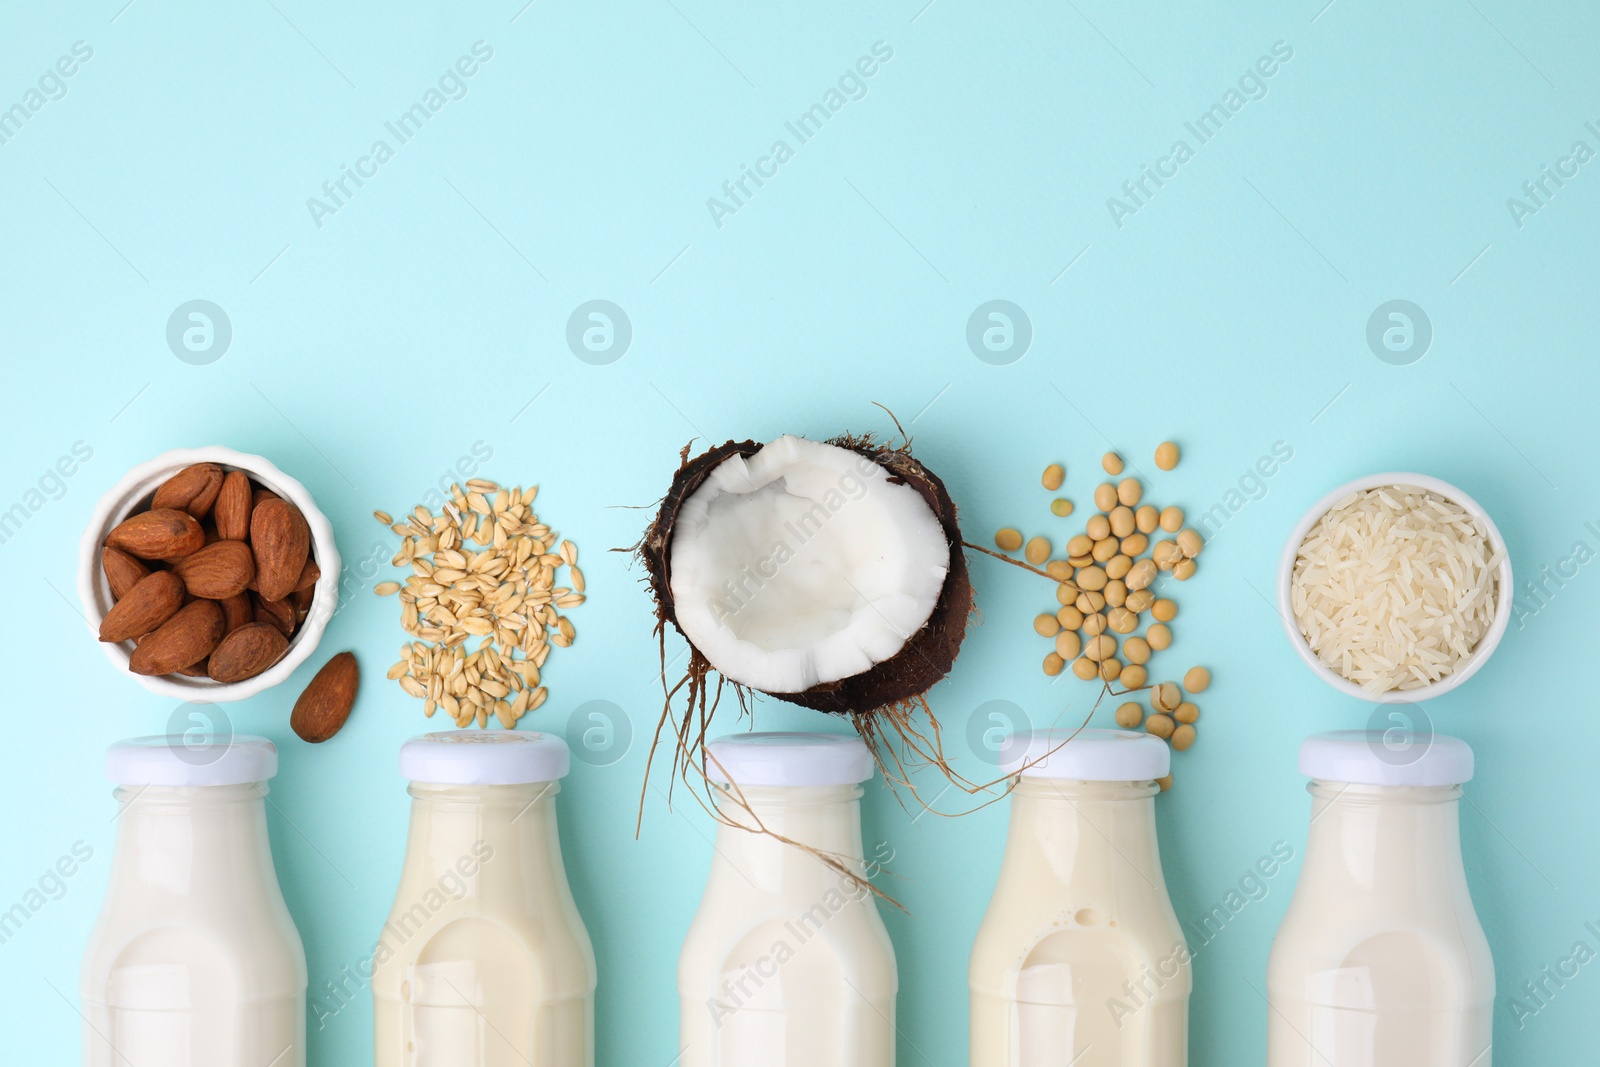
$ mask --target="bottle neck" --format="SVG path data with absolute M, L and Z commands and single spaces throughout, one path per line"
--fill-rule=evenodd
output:
M 1134 869 L 1152 884 L 1162 885 L 1153 799 L 1160 789 L 1151 781 L 1111 782 L 1022 777 L 1012 793 L 1012 807 L 1004 865 L 1009 872 L 1026 871 L 1068 884 L 1084 873 Z
M 446 883 L 445 889 L 492 880 L 502 871 L 506 879 L 516 878 L 525 860 L 553 863 L 556 871 L 562 871 L 554 799 L 561 789 L 558 782 L 471 786 L 418 783 L 409 785 L 412 802 L 405 863 L 407 877 L 430 883 Z
M 119 803 L 113 878 L 120 889 L 143 887 L 157 894 L 190 897 L 200 894 L 233 892 L 238 885 L 276 883 L 268 839 L 265 815 L 266 782 L 221 786 L 179 787 L 163 786 L 119 786 L 113 793 Z
M 1313 780 L 1307 787 L 1314 800 L 1301 881 L 1341 895 L 1381 893 L 1392 898 L 1425 897 L 1466 888 L 1459 838 L 1459 786 L 1417 787 L 1375 786 Z
M 806 850 L 823 853 L 857 874 L 864 870 L 864 854 L 860 818 L 861 787 L 854 785 L 814 787 L 712 787 L 719 818 L 713 876 L 720 873 L 773 891 L 799 883 L 836 884 L 841 875 Z

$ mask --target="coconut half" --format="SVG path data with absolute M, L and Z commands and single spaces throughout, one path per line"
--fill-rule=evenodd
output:
M 973 598 L 952 502 L 942 482 L 907 452 L 859 437 L 820 442 L 786 435 L 766 445 L 731 441 L 683 463 L 641 548 L 663 623 L 671 622 L 692 646 L 690 674 L 712 668 L 728 681 L 818 710 L 854 716 L 915 702 L 951 669 L 963 637 Z

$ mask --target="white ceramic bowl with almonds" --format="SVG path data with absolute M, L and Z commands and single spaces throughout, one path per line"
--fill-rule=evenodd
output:
M 80 545 L 78 589 L 89 629 L 115 667 L 155 693 L 183 700 L 222 702 L 241 700 L 282 682 L 313 653 L 337 605 L 340 561 L 331 526 L 304 486 L 262 457 L 219 446 L 172 450 L 132 469 L 102 497 L 89 520 Z M 106 573 L 103 552 L 111 535 L 131 517 L 150 512 L 154 495 L 178 473 L 200 464 L 216 464 L 225 474 L 241 470 L 257 489 L 266 490 L 297 508 L 309 530 L 309 560 L 320 573 L 299 594 L 308 601 L 300 612 L 285 607 L 293 594 L 278 596 L 269 612 L 279 632 L 290 629 L 280 656 L 276 637 L 268 646 L 266 655 L 278 657 L 270 667 L 239 680 L 219 681 L 205 673 L 210 654 L 187 668 L 190 673 L 143 674 L 133 671 L 139 640 L 100 640 L 109 613 L 118 602 Z M 244 507 L 236 494 L 228 513 L 233 523 L 249 523 L 255 515 L 256 498 Z M 252 573 L 250 591 L 242 595 L 251 603 L 251 622 L 264 619 L 257 583 L 266 577 Z M 179 572 L 183 563 L 147 558 L 139 561 L 153 571 Z M 220 545 L 215 528 L 223 517 L 206 512 L 204 521 L 212 528 L 206 550 Z M 184 599 L 193 600 L 195 574 L 191 570 L 181 581 L 189 586 Z M 239 638 L 230 644 L 224 636 L 223 643 L 238 657 Z M 240 628 L 230 612 L 227 627 Z M 170 619 L 195 606 L 189 602 Z M 152 648 L 144 651 L 147 667 Z M 281 612 L 292 611 L 286 622 Z M 224 676 L 238 671 L 218 670 Z

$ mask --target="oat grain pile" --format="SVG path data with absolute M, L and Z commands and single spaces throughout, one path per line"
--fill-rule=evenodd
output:
M 552 647 L 568 647 L 576 637 L 572 621 L 558 612 L 584 603 L 584 578 L 577 564 L 577 546 L 541 522 L 531 508 L 538 488 L 503 488 L 493 482 L 473 478 L 463 487 L 455 484 L 439 515 L 420 505 L 399 522 L 381 510 L 373 515 L 404 539 L 392 563 L 413 571 L 403 584 L 389 580 L 374 587 L 379 596 L 399 595 L 403 628 L 417 639 L 401 646 L 401 657 L 387 673 L 409 694 L 424 701 L 425 716 L 441 709 L 460 727 L 486 727 L 491 716 L 503 727 L 512 729 L 523 715 L 538 708 L 548 696 L 539 676 Z M 568 570 L 567 584 L 556 585 L 562 567 Z

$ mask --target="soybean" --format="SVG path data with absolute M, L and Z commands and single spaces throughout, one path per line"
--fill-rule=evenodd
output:
M 1043 664 L 1043 670 L 1046 675 L 1054 677 L 1060 674 L 1064 667 L 1065 663 L 1062 657 L 1054 652 L 1050 652 L 1044 657 Z
M 1055 652 L 1065 660 L 1075 659 L 1081 652 L 1082 643 L 1080 638 L 1074 631 L 1064 630 L 1056 635 L 1054 643 Z
M 1091 555 L 1095 562 L 1104 563 L 1116 556 L 1120 550 L 1119 542 L 1114 538 L 1109 536 L 1095 542 Z
M 1083 680 L 1092 680 L 1098 676 L 1098 669 L 1097 664 L 1085 657 L 1073 660 L 1072 669 L 1075 676 Z
M 1183 527 L 1184 515 L 1181 509 L 1175 506 L 1169 506 L 1161 511 L 1159 518 L 1159 525 L 1162 530 L 1171 533 L 1176 533 Z
M 1159 528 L 1160 516 L 1160 511 L 1152 505 L 1145 504 L 1138 507 L 1135 513 L 1136 528 L 1142 533 L 1147 535 L 1153 533 Z
M 1072 581 L 1062 581 L 1058 583 L 1056 593 L 1058 602 L 1064 605 L 1074 604 L 1080 592 Z
M 1028 540 L 1024 550 L 1024 557 L 1028 562 L 1037 566 L 1043 563 L 1049 558 L 1051 546 L 1049 540 L 1043 537 L 1035 537 Z
M 1053 491 L 1059 488 L 1064 480 L 1065 470 L 1062 464 L 1050 464 L 1044 469 L 1041 480 L 1043 486 L 1046 490 Z
M 1183 680 L 1183 687 L 1188 693 L 1197 694 L 1202 692 L 1209 686 L 1211 679 L 1210 671 L 1202 666 L 1194 666 L 1185 673 Z
M 1039 635 L 1048 638 L 1054 637 L 1061 629 L 1060 622 L 1054 614 L 1039 614 L 1034 621 L 1034 628 Z
M 1129 592 L 1125 601 L 1125 606 L 1136 613 L 1141 613 L 1150 608 L 1154 602 L 1154 595 L 1146 588 Z
M 1019 530 L 1012 528 L 1003 528 L 996 532 L 994 539 L 997 547 L 1006 552 L 1013 552 L 1020 548 L 1023 542 L 1022 536 Z
M 1127 593 L 1126 585 L 1123 581 L 1113 578 L 1108 583 L 1102 594 L 1105 598 L 1108 606 L 1113 607 L 1121 607 L 1125 605 Z
M 1081 589 L 1092 592 L 1104 589 L 1108 579 L 1106 572 L 1099 566 L 1082 567 L 1077 571 L 1075 580 Z
M 1123 665 L 1113 657 L 1100 663 L 1099 674 L 1103 681 L 1110 682 L 1119 678 Z
M 1145 728 L 1151 734 L 1164 739 L 1171 738 L 1175 731 L 1175 723 L 1170 716 L 1159 713 L 1153 713 L 1145 722 Z
M 1134 514 L 1131 508 L 1124 504 L 1120 504 L 1109 513 L 1108 520 L 1111 533 L 1120 539 L 1126 537 L 1135 532 L 1136 526 Z
M 1121 539 L 1120 546 L 1121 552 L 1131 558 L 1136 558 L 1143 554 L 1149 544 L 1147 536 L 1143 533 L 1136 532 Z
M 1177 684 L 1173 682 L 1163 682 L 1152 688 L 1150 699 L 1152 708 L 1157 711 L 1169 713 L 1176 710 L 1181 702 L 1181 692 Z
M 1158 468 L 1164 471 L 1169 471 L 1175 468 L 1179 461 L 1179 450 L 1177 445 L 1170 441 L 1165 441 L 1157 446 L 1154 456 L 1155 462 Z
M 1136 614 L 1130 611 L 1125 607 L 1112 607 L 1107 614 L 1107 625 L 1115 632 L 1121 634 L 1129 634 L 1138 627 L 1138 618 Z
M 1160 598 L 1155 600 L 1151 608 L 1153 617 L 1159 622 L 1164 623 L 1172 621 L 1176 617 L 1177 609 L 1176 602 L 1166 598 Z
M 1185 558 L 1178 561 L 1173 565 L 1172 574 L 1178 581 L 1185 581 L 1194 576 L 1197 571 L 1197 565 L 1195 559 Z
M 1158 651 L 1164 650 L 1170 646 L 1172 639 L 1171 631 L 1165 624 L 1157 623 L 1148 627 L 1145 636 L 1146 641 L 1151 649 Z
M 1139 560 L 1131 567 L 1126 576 L 1125 581 L 1130 590 L 1138 591 L 1147 589 L 1155 580 L 1157 573 L 1157 565 L 1153 560 L 1146 558 Z
M 1057 498 L 1051 501 L 1050 508 L 1053 514 L 1059 517 L 1066 517 L 1071 515 L 1074 510 L 1074 504 L 1070 499 L 1064 498 Z
M 1168 791 L 1173 787 L 1174 781 L 1174 776 L 1170 773 L 1169 774 L 1154 780 L 1162 793 Z
M 1097 508 L 1103 512 L 1110 512 L 1118 503 L 1116 486 L 1111 483 L 1103 483 L 1096 488 L 1094 495 L 1094 500 Z
M 1085 644 L 1083 653 L 1086 658 L 1097 663 L 1101 662 L 1114 656 L 1117 648 L 1115 639 L 1108 635 L 1102 634 L 1090 638 Z
M 1071 557 L 1088 555 L 1093 545 L 1093 539 L 1086 535 L 1080 534 L 1069 539 L 1066 546 L 1067 555 Z
M 1062 629 L 1075 631 L 1080 628 L 1083 622 L 1084 614 L 1073 605 L 1069 604 L 1063 606 L 1057 611 L 1055 616 Z
M 1192 528 L 1185 528 L 1179 532 L 1176 538 L 1176 543 L 1185 556 L 1192 559 L 1199 555 L 1203 546 L 1203 540 L 1200 534 Z
M 1142 497 L 1142 485 L 1136 478 L 1130 477 L 1122 480 L 1117 487 L 1117 498 L 1120 503 L 1131 508 L 1139 503 Z
M 1120 684 L 1127 690 L 1134 690 L 1143 688 L 1147 678 L 1146 668 L 1142 665 L 1130 663 L 1123 667 L 1119 677 Z M 1126 654 L 1126 644 L 1123 650 Z
M 1175 711 L 1174 716 L 1178 722 L 1188 724 L 1196 722 L 1199 716 L 1199 708 L 1191 702 L 1182 702 Z
M 1097 612 L 1085 616 L 1083 624 L 1079 629 L 1085 634 L 1093 637 L 1104 633 L 1107 627 L 1107 616 Z
M 1149 661 L 1151 654 L 1151 648 L 1146 639 L 1141 637 L 1130 637 L 1125 640 L 1123 647 L 1124 654 L 1132 664 L 1141 665 L 1145 664 Z
M 1186 724 L 1176 726 L 1170 738 L 1170 744 L 1175 751 L 1185 751 L 1194 744 L 1197 734 L 1194 726 Z
M 1122 458 L 1115 452 L 1108 451 L 1103 456 L 1101 462 L 1103 468 L 1107 474 L 1115 476 L 1121 473 L 1124 467 Z
M 1111 533 L 1110 519 L 1105 515 L 1100 514 L 1089 517 L 1085 526 L 1085 535 L 1090 539 L 1091 543 L 1106 539 Z
M 1115 718 L 1117 725 L 1125 729 L 1134 729 L 1141 725 L 1144 717 L 1143 709 L 1138 703 L 1130 701 L 1122 704 L 1116 709 Z
M 1100 611 L 1107 605 L 1102 592 L 1091 590 L 1085 590 L 1079 594 L 1074 604 L 1078 609 L 1086 614 Z
M 1045 566 L 1045 570 L 1048 575 L 1059 582 L 1071 579 L 1074 568 L 1067 560 L 1052 560 Z

